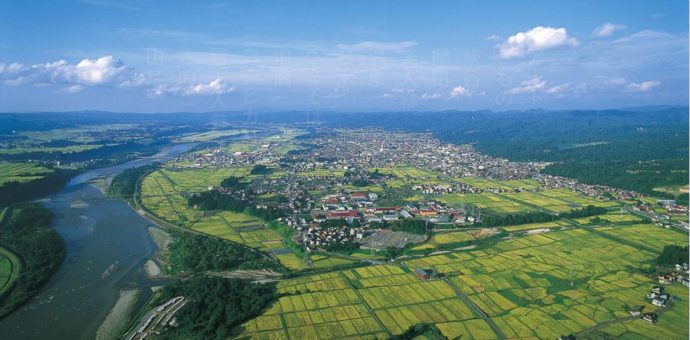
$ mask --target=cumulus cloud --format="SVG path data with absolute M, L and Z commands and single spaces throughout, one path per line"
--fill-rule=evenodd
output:
M 354 44 L 340 44 L 336 45 L 336 49 L 346 52 L 354 53 L 369 52 L 403 52 L 409 49 L 418 45 L 418 43 L 413 41 L 389 42 L 378 42 L 367 41 Z
M 216 95 L 227 94 L 235 91 L 234 87 L 226 82 L 222 79 L 216 79 L 206 84 L 206 83 L 191 84 L 185 86 L 160 84 L 154 87 L 152 91 L 155 95 L 164 95 L 168 94 L 173 95 L 185 96 Z
M 63 90 L 70 93 L 78 92 L 88 86 L 109 85 L 127 85 L 142 84 L 146 81 L 143 75 L 135 73 L 120 60 L 112 56 L 104 56 L 96 59 L 84 59 L 76 64 L 71 64 L 64 60 L 26 66 L 16 63 L 8 65 L 0 64 L 0 76 L 6 85 L 13 86 L 31 85 L 38 86 L 63 85 Z
M 465 96 L 469 96 L 469 93 L 466 88 L 460 85 L 453 88 L 450 93 L 450 97 L 454 98 L 459 97 Z
M 529 53 L 565 46 L 576 46 L 580 43 L 576 39 L 568 36 L 566 28 L 543 27 L 539 26 L 525 32 L 520 32 L 508 38 L 504 43 L 499 46 L 500 52 L 500 58 L 507 59 L 524 56 Z
M 623 30 L 627 28 L 625 25 L 615 24 L 608 22 L 598 27 L 593 31 L 592 36 L 597 37 L 607 37 L 612 35 L 616 32 L 614 31 Z
M 68 65 L 64 70 L 67 78 L 75 78 L 74 80 L 79 83 L 95 85 L 108 83 L 127 70 L 127 68 L 120 60 L 115 58 L 112 56 L 106 56 L 96 59 L 84 59 L 75 66 Z
M 25 67 L 21 64 L 17 63 L 12 63 L 8 65 L 4 63 L 0 63 L 0 74 L 14 74 L 22 70 Z
M 542 79 L 539 77 L 535 77 L 535 78 L 521 82 L 519 86 L 510 89 L 507 93 L 514 94 L 537 93 L 545 93 L 552 94 L 561 93 L 571 85 L 567 83 L 557 85 L 553 85 L 547 81 Z
M 627 85 L 626 87 L 629 91 L 638 92 L 647 92 L 661 85 L 661 82 L 657 80 L 649 80 L 651 81 L 646 81 L 639 83 L 633 82 Z

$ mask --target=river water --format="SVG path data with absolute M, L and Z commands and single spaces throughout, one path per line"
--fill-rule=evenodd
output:
M 99 327 L 117 300 L 121 289 L 143 289 L 144 293 L 138 301 L 138 307 L 150 294 L 150 286 L 165 284 L 165 281 L 150 281 L 142 271 L 145 262 L 155 253 L 156 247 L 148 233 L 148 228 L 154 225 L 138 214 L 123 200 L 107 197 L 90 181 L 100 177 L 109 178 L 126 169 L 158 162 L 163 162 L 194 147 L 199 143 L 169 145 L 155 155 L 138 159 L 115 166 L 88 171 L 72 178 L 61 191 L 41 201 L 55 214 L 52 226 L 64 240 L 66 245 L 66 256 L 62 265 L 42 290 L 26 304 L 0 321 L 0 340 L 11 339 L 93 339 Z M 215 140 L 213 142 L 227 142 L 246 139 L 259 139 L 279 132 L 273 129 L 258 128 L 259 132 L 233 136 Z M 116 263 L 116 269 L 103 279 L 103 273 Z
M 147 231 L 151 223 L 139 215 L 122 200 L 108 198 L 89 181 L 95 178 L 112 176 L 128 168 L 137 167 L 157 161 L 164 161 L 191 148 L 193 144 L 178 144 L 164 149 L 154 156 L 139 159 L 115 166 L 88 171 L 75 177 L 58 193 L 44 200 L 44 204 L 54 213 L 53 227 L 66 242 L 66 257 L 63 264 L 45 287 L 31 301 L 0 321 L 0 339 L 93 339 L 101 323 L 118 298 L 120 288 L 124 286 L 144 287 L 153 283 L 146 280 L 141 269 L 144 262 L 152 256 L 156 249 Z M 105 278 L 101 278 L 105 270 L 116 262 L 116 268 Z

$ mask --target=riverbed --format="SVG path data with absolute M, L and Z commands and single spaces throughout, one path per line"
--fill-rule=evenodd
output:
M 54 213 L 53 227 L 66 242 L 66 257 L 62 265 L 46 286 L 25 305 L 0 321 L 0 339 L 93 339 L 99 327 L 120 296 L 121 289 L 143 288 L 144 293 L 138 295 L 140 300 L 147 298 L 148 288 L 155 283 L 145 276 L 141 269 L 156 249 L 147 231 L 152 224 L 138 214 L 124 201 L 107 197 L 90 180 L 110 177 L 125 169 L 166 160 L 191 148 L 194 144 L 180 144 L 165 148 L 156 155 L 131 161 L 120 165 L 88 171 L 73 178 L 60 192 L 40 201 Z
M 66 246 L 66 256 L 64 262 L 45 287 L 26 304 L 0 321 L 0 339 L 94 339 L 99 328 L 120 297 L 122 291 L 137 290 L 136 298 L 129 297 L 121 305 L 134 305 L 133 310 L 138 310 L 151 295 L 151 287 L 164 285 L 170 280 L 152 278 L 145 270 L 146 264 L 158 249 L 148 231 L 153 224 L 140 215 L 123 200 L 106 196 L 102 190 L 111 177 L 124 170 L 157 162 L 164 162 L 195 147 L 198 143 L 168 145 L 155 155 L 130 161 L 119 165 L 87 171 L 71 179 L 61 191 L 40 201 L 54 213 L 52 228 L 64 239 Z M 262 129 L 257 133 L 233 136 L 220 139 L 215 142 L 226 142 L 245 139 L 261 138 L 277 133 L 275 129 Z M 148 273 L 152 270 L 150 263 Z

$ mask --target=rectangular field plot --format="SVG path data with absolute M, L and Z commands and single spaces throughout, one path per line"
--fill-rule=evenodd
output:
M 560 189 L 551 189 L 547 190 L 518 192 L 496 193 L 486 192 L 475 194 L 445 194 L 439 196 L 439 200 L 448 204 L 456 205 L 465 204 L 471 204 L 483 209 L 489 209 L 497 213 L 515 213 L 531 211 L 541 211 L 557 213 L 565 212 L 590 205 L 604 207 L 613 207 L 619 205 L 616 203 L 599 200 L 582 195 L 570 190 Z
M 639 225 L 612 227 L 597 228 L 597 230 L 605 234 L 613 236 L 648 248 L 657 249 L 661 251 L 665 245 L 674 244 L 688 246 L 688 235 L 672 229 L 666 229 L 647 224 L 641 224 Z
M 439 174 L 435 172 L 422 169 L 415 167 L 403 165 L 390 168 L 370 168 L 369 171 L 372 172 L 378 170 L 381 174 L 385 174 L 392 175 L 400 179 L 408 180 L 427 179 L 436 179 Z
M 511 180 L 503 181 L 477 177 L 464 177 L 457 179 L 457 182 L 464 183 L 480 189 L 497 189 L 511 191 L 515 189 L 532 190 L 541 187 L 541 184 L 537 181 L 533 179 Z
M 611 212 L 604 215 L 599 215 L 595 216 L 576 219 L 572 220 L 580 224 L 584 225 L 591 224 L 598 224 L 591 221 L 591 220 L 596 218 L 605 221 L 615 223 L 622 223 L 631 222 L 642 223 L 642 218 L 636 215 L 631 214 L 627 213 Z
M 391 307 L 410 304 L 446 299 L 457 296 L 445 282 L 439 281 L 428 281 L 409 284 L 385 287 L 374 287 L 361 289 L 360 293 L 366 303 L 374 309 Z
M 492 339 L 497 337 L 486 322 L 476 317 L 469 305 L 459 298 L 449 283 L 442 280 L 421 280 L 411 272 L 415 268 L 432 268 L 443 273 L 478 308 L 485 312 L 508 338 L 557 338 L 564 334 L 574 334 L 614 319 L 627 317 L 630 306 L 643 306 L 645 311 L 657 310 L 645 297 L 657 282 L 638 271 L 659 254 L 645 249 L 660 249 L 666 243 L 687 242 L 686 234 L 647 225 L 622 225 L 604 227 L 561 230 L 503 240 L 487 248 L 406 259 L 403 266 L 391 265 L 378 265 L 301 277 L 279 282 L 278 291 L 296 294 L 283 297 L 262 315 L 282 317 L 284 333 L 310 337 L 312 329 L 318 338 L 382 338 L 402 333 L 411 326 L 420 323 L 433 323 L 448 337 L 461 337 L 465 339 Z M 652 325 L 639 320 L 632 320 L 604 327 L 603 332 L 613 337 L 642 338 L 687 338 L 687 290 L 677 283 L 666 288 L 681 299 L 660 315 L 659 324 Z M 276 332 L 275 321 L 265 329 L 249 326 L 245 333 L 256 339 L 263 332 Z M 370 328 L 356 326 L 358 333 L 348 325 L 356 325 L 356 320 L 369 320 Z
M 557 221 L 538 223 L 534 223 L 518 225 L 499 227 L 508 232 L 524 231 L 529 230 L 546 228 L 547 229 L 554 229 L 571 226 L 574 223 L 562 220 Z
M 603 237 L 592 231 L 574 229 L 518 238 L 499 243 L 494 248 L 499 251 L 493 255 L 487 252 L 469 251 L 460 262 L 447 254 L 406 261 L 409 266 L 433 267 L 442 272 L 455 272 L 450 279 L 511 338 L 524 337 L 555 338 L 563 334 L 576 333 L 600 323 L 628 315 L 629 306 L 642 305 L 647 311 L 656 309 L 644 297 L 656 283 L 654 279 L 630 272 L 630 268 L 640 268 L 657 254 Z M 638 241 L 630 236 L 620 234 L 624 231 L 641 238 L 650 233 L 653 242 L 662 243 L 683 240 L 683 235 L 673 231 L 649 226 L 627 227 L 606 230 L 620 230 L 619 236 Z
M 207 191 L 209 185 L 217 185 L 224 179 L 231 176 L 242 176 L 249 173 L 249 167 L 235 167 L 233 168 L 211 168 L 179 171 L 166 169 L 154 171 L 143 180 L 141 190 L 141 197 L 142 203 L 147 210 L 156 216 L 168 222 L 216 237 L 247 245 L 247 246 L 269 252 L 284 249 L 281 237 L 277 232 L 269 228 L 258 218 L 246 214 L 227 211 L 220 211 L 210 214 L 189 207 L 185 196 L 187 192 Z M 274 255 L 287 268 L 298 270 L 307 268 L 303 261 L 292 253 Z
M 333 257 L 322 255 L 312 255 L 311 258 L 313 266 L 318 269 L 325 268 L 331 268 L 335 266 L 342 265 L 351 264 L 355 262 L 352 260 L 335 257 Z
M 492 193 L 484 192 L 486 193 L 474 194 L 445 194 L 439 196 L 438 200 L 452 205 L 471 204 L 482 209 L 489 209 L 498 213 L 515 213 L 535 210 L 535 208 L 510 199 L 501 195 Z
M 645 321 L 638 319 L 630 320 L 615 324 L 610 325 L 602 329 L 602 333 L 614 338 L 639 339 L 687 339 L 689 335 L 688 330 L 688 291 L 686 287 L 678 284 L 667 286 L 667 292 L 679 298 L 676 302 L 671 303 L 670 310 L 659 315 L 657 324 L 651 324 Z
M 13 181 L 22 183 L 23 182 L 28 182 L 37 179 L 43 178 L 44 176 L 53 172 L 53 170 L 33 163 L 0 163 L 0 186 L 7 182 Z

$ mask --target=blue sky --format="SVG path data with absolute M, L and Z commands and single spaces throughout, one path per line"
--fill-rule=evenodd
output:
M 688 105 L 688 1 L 377 1 L 173 1 L 159 2 L 147 1 L 77 0 L 71 1 L 5 1 L 0 4 L 0 112 L 91 110 L 142 112 L 253 110 L 318 110 L 351 111 L 430 110 L 615 108 L 648 105 Z

